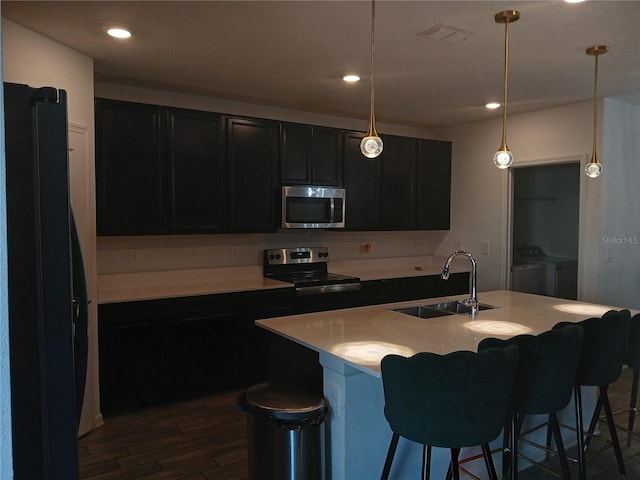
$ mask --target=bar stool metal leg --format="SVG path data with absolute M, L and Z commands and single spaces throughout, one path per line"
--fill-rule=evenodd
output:
M 632 382 L 631 397 L 629 411 L 627 438 L 627 444 L 628 448 L 631 444 L 631 441 L 635 418 L 635 414 L 637 410 L 637 400 L 638 382 L 639 378 L 640 370 L 634 368 L 633 373 Z
M 602 401 L 609 429 L 614 450 L 620 473 L 624 479 L 626 474 L 623 459 L 615 424 L 614 423 L 613 413 L 611 407 L 608 397 L 608 386 L 604 386 L 601 390 Z
M 577 441 L 577 446 L 579 470 L 579 480 L 586 480 L 586 465 L 584 447 L 584 436 L 582 414 L 581 387 L 577 384 L 574 389 L 574 395 L 576 419 Z
M 383 471 L 381 476 L 381 480 L 387 480 L 389 477 L 391 466 L 394 458 L 398 443 L 399 439 L 399 434 L 394 432 L 391 439 Z

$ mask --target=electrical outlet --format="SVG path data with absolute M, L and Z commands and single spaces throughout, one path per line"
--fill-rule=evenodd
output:
M 455 251 L 459 251 L 461 248 L 461 244 L 460 240 L 455 240 L 454 243 L 454 249 Z
M 488 255 L 489 253 L 489 242 L 487 241 L 483 241 L 481 244 L 481 254 L 484 255 Z

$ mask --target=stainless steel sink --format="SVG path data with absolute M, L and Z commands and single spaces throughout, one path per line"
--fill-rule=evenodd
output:
M 457 314 L 470 313 L 471 307 L 466 305 L 459 301 L 450 301 L 440 303 L 407 307 L 395 308 L 391 310 L 425 319 Z M 496 307 L 486 304 L 478 304 L 479 310 L 488 310 Z
M 430 308 L 426 306 L 414 306 L 412 307 L 406 307 L 394 309 L 392 310 L 402 313 L 410 315 L 421 318 L 431 318 L 450 315 L 452 314 L 451 312 Z
M 471 307 L 459 301 L 448 301 L 439 303 L 426 305 L 425 307 L 439 311 L 442 311 L 452 313 L 470 313 Z M 485 304 L 478 304 L 478 310 L 486 310 L 496 308 L 492 306 Z

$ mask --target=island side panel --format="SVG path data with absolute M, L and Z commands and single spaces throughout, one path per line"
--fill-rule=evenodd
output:
M 324 394 L 329 406 L 329 411 L 326 421 L 327 480 L 350 480 L 358 478 L 379 478 L 383 468 L 392 432 L 384 416 L 384 396 L 381 378 L 370 375 L 348 365 L 335 356 L 320 352 L 320 362 L 323 368 Z M 422 446 L 402 438 L 399 443 L 390 478 L 419 478 L 422 458 Z M 435 448 L 432 454 L 432 478 L 445 477 L 450 458 L 449 450 Z

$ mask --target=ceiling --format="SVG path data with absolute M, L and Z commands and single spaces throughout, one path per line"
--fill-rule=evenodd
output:
M 25 2 L 1 1 L 1 15 L 94 58 L 95 80 L 195 94 L 367 120 L 369 112 L 371 3 L 359 1 L 115 1 Z M 375 105 L 377 121 L 427 128 L 459 124 L 503 115 L 501 110 L 489 111 L 483 106 L 487 101 L 503 99 L 504 25 L 494 22 L 495 12 L 517 8 L 522 18 L 509 26 L 509 114 L 592 99 L 594 87 L 594 57 L 584 53 L 588 46 L 606 44 L 611 50 L 599 58 L 599 96 L 619 96 L 632 103 L 640 104 L 640 1 L 588 1 L 577 4 L 554 1 L 405 1 L 377 0 L 376 5 L 376 50 Z M 133 38 L 118 41 L 104 35 L 104 26 L 121 23 L 133 29 Z M 350 86 L 340 79 L 344 73 L 358 73 L 363 80 Z M 417 34 L 441 25 L 440 33 L 427 37 Z M 442 40 L 436 38 L 446 31 L 456 33 Z

